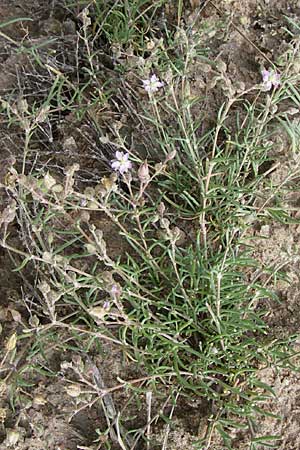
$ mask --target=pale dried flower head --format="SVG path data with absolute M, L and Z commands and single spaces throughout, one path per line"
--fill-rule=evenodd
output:
M 75 384 L 71 384 L 66 387 L 66 391 L 68 395 L 74 398 L 79 397 L 80 393 L 81 395 L 81 390 L 80 386 Z
M 6 439 L 6 443 L 8 446 L 9 447 L 15 447 L 19 440 L 20 440 L 20 436 L 21 436 L 19 431 L 15 429 L 8 429 L 6 430 L 7 434 Z
M 88 311 L 91 316 L 96 319 L 101 320 L 107 315 L 108 309 L 103 306 L 95 306 L 97 307 L 90 308 Z
M 47 400 L 43 395 L 39 394 L 33 397 L 33 405 L 39 407 L 39 406 L 43 406 L 47 404 Z

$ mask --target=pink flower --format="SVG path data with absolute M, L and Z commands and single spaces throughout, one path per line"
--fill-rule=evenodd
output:
M 132 163 L 129 159 L 129 153 L 125 153 L 120 151 L 116 151 L 115 155 L 115 159 L 111 161 L 111 167 L 116 171 L 123 175 L 125 173 L 132 168 Z
M 160 81 L 158 77 L 154 74 L 149 78 L 151 79 L 143 80 L 142 79 L 144 89 L 150 94 L 157 91 L 162 87 L 164 86 L 164 82 Z
M 267 91 L 271 90 L 272 86 L 275 88 L 277 88 L 280 84 L 280 74 L 277 73 L 272 69 L 269 70 L 263 69 L 261 73 L 262 73 L 263 81 L 263 88 L 266 92 Z
M 110 291 L 112 298 L 119 299 L 122 293 L 122 289 L 119 283 L 114 283 L 116 284 L 113 284 Z

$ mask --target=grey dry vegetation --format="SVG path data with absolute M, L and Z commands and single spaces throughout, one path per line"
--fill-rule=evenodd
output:
M 79 15 L 78 49 L 84 53 L 77 79 L 71 78 L 55 60 L 55 51 L 45 60 L 45 49 L 20 43 L 19 49 L 33 59 L 50 84 L 47 95 L 42 99 L 2 97 L 2 116 L 7 118 L 11 130 L 22 129 L 24 146 L 22 158 L 12 158 L 1 186 L 6 203 L 1 214 L 1 245 L 10 256 L 23 280 L 23 298 L 29 320 L 17 317 L 19 327 L 7 340 L 1 366 L 3 391 L 10 385 L 12 405 L 22 401 L 22 392 L 37 373 L 62 379 L 74 410 L 72 416 L 101 404 L 107 424 L 97 429 L 93 444 L 77 448 L 167 449 L 169 433 L 178 402 L 203 401 L 207 408 L 205 422 L 193 444 L 195 449 L 212 449 L 217 433 L 222 439 L 222 448 L 234 448 L 234 438 L 241 429 L 247 441 L 244 448 L 255 449 L 275 446 L 280 436 L 260 436 L 259 416 L 271 414 L 263 404 L 274 394 L 272 388 L 259 380 L 258 371 L 266 367 L 293 367 L 293 336 L 278 339 L 270 334 L 265 321 L 267 298 L 276 298 L 272 286 L 283 275 L 278 268 L 261 268 L 251 255 L 253 245 L 247 232 L 254 222 L 271 219 L 287 222 L 293 218 L 279 201 L 299 172 L 298 136 L 288 117 L 299 109 L 298 75 L 293 64 L 299 56 L 299 39 L 293 39 L 280 70 L 266 62 L 260 83 L 250 86 L 232 80 L 223 61 L 202 44 L 210 30 L 183 25 L 183 1 L 176 2 L 174 25 L 163 22 L 158 34 L 156 19 L 169 4 L 167 0 L 155 2 L 136 0 L 108 2 L 98 0 L 85 5 Z M 88 117 L 105 148 L 113 148 L 105 174 L 87 185 L 80 178 L 81 168 L 77 163 L 56 171 L 40 158 L 31 144 L 43 127 L 67 111 L 73 111 L 81 121 Z M 294 145 L 294 169 L 280 186 L 272 186 L 269 179 L 273 162 L 270 152 L 277 126 L 285 127 Z M 137 376 L 113 380 L 109 387 L 92 358 L 106 343 L 122 352 L 124 359 L 135 366 Z M 217 88 L 223 97 L 212 126 L 206 126 L 205 96 L 192 95 L 188 73 L 196 61 L 211 75 L 207 91 Z M 147 411 L 143 425 L 129 428 L 126 407 L 121 411 L 114 405 L 114 393 L 123 392 L 132 408 Z M 137 129 L 131 142 L 128 136 L 130 126 L 109 119 L 108 110 L 114 111 L 121 97 L 127 108 L 128 122 Z M 47 369 L 47 350 L 56 348 L 66 357 L 56 374 Z M 113 65 L 111 79 L 101 80 L 103 48 L 108 48 Z M 111 254 L 110 234 L 100 227 L 106 220 L 116 232 L 119 254 Z M 163 443 L 156 443 L 152 430 L 164 421 L 167 425 Z M 6 446 L 15 446 L 21 437 L 17 426 L 6 434 Z M 107 134 L 103 134 L 96 122 L 95 107 L 107 117 Z M 142 152 L 134 146 L 140 135 Z M 47 402 L 42 396 L 36 402 Z M 69 11 L 76 7 L 69 2 Z

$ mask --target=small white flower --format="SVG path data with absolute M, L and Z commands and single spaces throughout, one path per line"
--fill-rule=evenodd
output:
M 144 89 L 149 93 L 157 92 L 158 90 L 164 86 L 164 82 L 160 81 L 158 77 L 154 74 L 149 78 L 151 79 L 143 80 L 142 79 Z
M 270 70 L 263 69 L 261 73 L 262 73 L 263 83 L 263 89 L 264 91 L 268 91 L 272 89 L 272 87 L 277 88 L 280 84 L 280 74 L 276 73 L 273 69 L 268 69 Z
M 132 168 L 132 163 L 129 159 L 129 153 L 125 153 L 120 151 L 116 151 L 115 155 L 115 159 L 111 161 L 111 167 L 116 171 L 123 175 L 125 173 Z

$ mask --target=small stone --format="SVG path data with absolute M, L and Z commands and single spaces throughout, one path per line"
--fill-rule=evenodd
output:
M 268 225 L 263 225 L 261 228 L 260 233 L 261 235 L 269 237 L 270 235 L 270 226 Z

